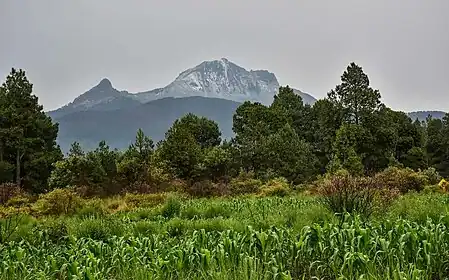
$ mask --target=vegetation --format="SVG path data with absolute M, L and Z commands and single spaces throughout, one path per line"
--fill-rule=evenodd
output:
M 351 63 L 343 73 L 340 84 L 312 106 L 307 105 L 288 87 L 281 87 L 270 106 L 245 101 L 237 110 L 233 119 L 234 139 L 223 140 L 217 123 L 189 113 L 174 123 L 162 141 L 155 143 L 139 129 L 133 144 L 125 151 L 112 150 L 103 140 L 95 150 L 85 151 L 76 141 L 64 157 L 56 143 L 58 127 L 42 110 L 23 71 L 13 69 L 0 89 L 0 259 L 0 279 L 342 279 L 444 279 L 449 273 L 448 252 L 449 202 L 447 177 L 449 173 L 449 114 L 441 120 L 428 118 L 426 122 L 413 121 L 404 113 L 391 110 L 381 102 L 380 92 L 370 86 L 369 78 L 358 65 Z

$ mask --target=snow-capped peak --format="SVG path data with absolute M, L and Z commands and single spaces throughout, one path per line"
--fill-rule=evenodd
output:
M 274 74 L 264 70 L 249 71 L 239 66 L 225 58 L 218 60 L 206 61 L 181 73 L 177 78 L 162 91 L 159 95 L 165 97 L 175 97 L 198 96 L 212 97 L 228 99 L 238 101 L 243 101 L 247 100 L 263 102 L 265 103 L 271 101 L 279 86 L 279 84 Z

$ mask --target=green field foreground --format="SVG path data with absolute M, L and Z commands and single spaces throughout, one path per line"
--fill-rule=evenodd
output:
M 185 199 L 174 197 L 155 207 L 136 207 L 113 213 L 106 213 L 102 210 L 88 205 L 73 214 L 60 217 L 45 216 L 36 218 L 24 216 L 17 221 L 18 227 L 5 239 L 8 219 L 2 221 L 2 236 L 5 240 L 0 246 L 0 279 L 348 279 L 447 279 L 449 272 L 449 233 L 448 196 L 441 194 L 409 194 L 398 199 L 388 210 L 378 209 L 369 219 L 353 216 L 338 216 L 331 213 L 315 198 L 299 195 L 281 198 L 277 197 L 258 198 L 252 197 L 208 199 Z

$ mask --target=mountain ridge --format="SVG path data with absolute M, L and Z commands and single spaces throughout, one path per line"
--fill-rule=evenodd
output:
M 131 93 L 125 90 L 120 91 L 114 88 L 111 81 L 104 77 L 98 84 L 84 93 L 77 97 L 71 102 L 57 109 L 48 112 L 51 117 L 59 117 L 76 112 L 91 110 L 100 111 L 114 110 L 122 108 L 132 108 L 140 104 L 168 97 L 181 98 L 195 96 L 218 98 L 239 102 L 249 101 L 270 104 L 280 85 L 275 75 L 267 70 L 248 70 L 232 62 L 225 58 L 219 60 L 205 61 L 192 68 L 187 69 L 182 72 L 170 83 L 164 87 L 136 93 Z M 312 104 L 317 100 L 312 96 L 294 88 L 295 93 L 299 94 L 307 104 Z

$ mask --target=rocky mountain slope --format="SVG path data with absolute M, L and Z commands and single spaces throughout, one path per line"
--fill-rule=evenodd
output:
M 76 112 L 89 111 L 105 111 L 130 108 L 148 102 L 168 97 L 179 98 L 196 96 L 212 98 L 217 98 L 240 102 L 248 101 L 259 102 L 266 104 L 270 104 L 280 85 L 275 75 L 265 70 L 247 70 L 224 58 L 220 60 L 206 61 L 181 73 L 174 81 L 165 87 L 139 93 L 132 94 L 126 91 L 120 91 L 114 88 L 108 79 L 104 79 L 96 86 L 78 97 L 70 103 L 54 111 L 48 112 L 51 116 L 56 118 Z M 305 103 L 311 104 L 315 102 L 315 98 L 308 94 L 295 90 L 297 94 L 301 95 Z

